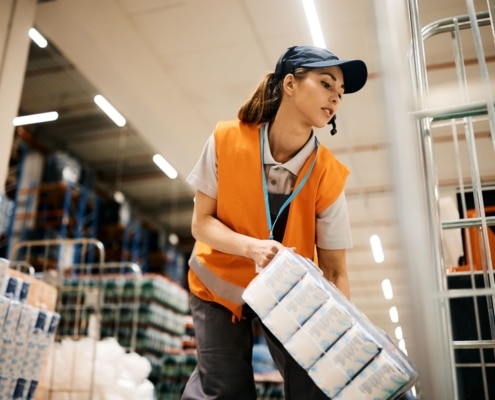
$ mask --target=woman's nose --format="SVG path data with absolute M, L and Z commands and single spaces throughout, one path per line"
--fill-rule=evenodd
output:
M 337 105 L 338 105 L 340 101 L 340 97 L 338 93 L 332 93 L 330 97 L 331 102 Z

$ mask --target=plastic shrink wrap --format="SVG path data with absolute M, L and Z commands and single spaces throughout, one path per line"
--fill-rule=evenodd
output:
M 279 251 L 267 267 L 263 269 L 244 291 L 243 299 L 257 314 L 261 320 L 280 341 L 294 358 L 308 373 L 318 387 L 331 399 L 346 400 L 392 400 L 411 389 L 418 379 L 418 373 L 408 358 L 395 344 L 385 332 L 371 323 L 367 317 L 332 284 L 322 277 L 321 271 L 316 265 L 287 248 Z

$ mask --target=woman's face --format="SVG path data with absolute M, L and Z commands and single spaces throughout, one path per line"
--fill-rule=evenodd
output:
M 336 113 L 342 96 L 344 92 L 344 83 L 342 70 L 336 66 L 331 67 L 319 68 L 308 71 L 303 79 L 294 81 L 294 89 L 291 97 L 296 109 L 307 124 L 313 127 L 323 128 L 331 120 Z

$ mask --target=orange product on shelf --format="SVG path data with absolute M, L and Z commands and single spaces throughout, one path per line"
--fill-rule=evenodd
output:
M 472 260 L 469 260 L 469 256 L 467 253 L 467 248 L 465 245 L 465 249 L 466 259 L 468 264 L 472 263 L 474 270 L 481 270 L 483 269 L 481 249 L 479 234 L 479 228 L 473 227 L 467 229 L 466 240 L 469 240 L 471 245 L 471 252 Z M 488 240 L 491 256 L 492 266 L 495 266 L 495 233 L 494 231 L 495 227 L 488 226 Z M 485 208 L 485 214 L 488 216 L 495 215 L 495 206 L 489 206 Z M 472 209 L 467 211 L 467 218 L 476 218 L 477 216 L 475 210 Z

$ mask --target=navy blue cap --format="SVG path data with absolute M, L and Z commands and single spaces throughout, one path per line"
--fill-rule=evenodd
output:
M 285 53 L 280 57 L 277 63 L 274 74 L 274 78 L 276 82 L 280 81 L 288 74 L 294 72 L 295 68 L 301 67 L 312 68 L 317 68 L 335 66 L 339 66 L 343 72 L 345 93 L 353 93 L 358 91 L 365 85 L 368 75 L 366 64 L 361 60 L 341 60 L 334 54 L 326 49 L 314 46 L 294 46 L 287 49 Z

